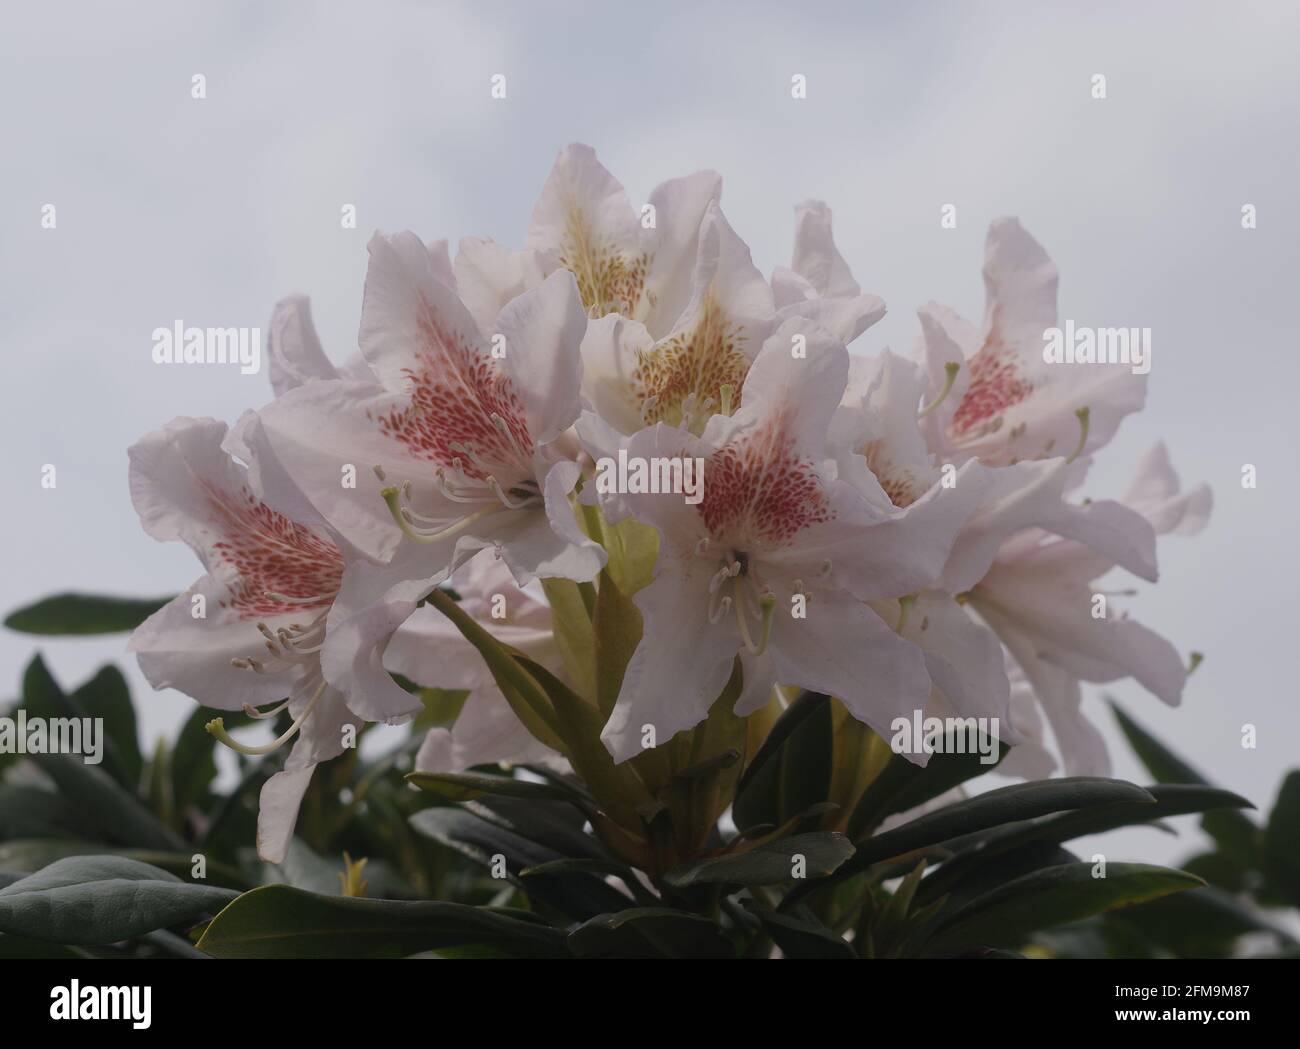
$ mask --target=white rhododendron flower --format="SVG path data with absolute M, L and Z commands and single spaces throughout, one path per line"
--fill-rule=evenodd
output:
M 343 725 L 359 725 L 344 696 L 324 681 L 319 660 L 328 615 L 341 584 L 344 567 L 343 541 L 324 529 L 295 523 L 266 505 L 253 493 L 244 470 L 222 448 L 227 426 L 215 420 L 178 419 L 130 448 L 132 497 L 146 531 L 159 540 L 181 539 L 195 549 L 208 573 L 141 625 L 130 640 L 143 672 L 154 688 L 175 687 L 210 707 L 270 716 L 283 707 L 294 718 L 292 726 L 275 744 L 251 748 L 222 736 L 245 753 L 267 752 L 297 734 L 284 771 L 272 776 L 263 789 L 258 827 L 258 851 L 272 863 L 284 858 L 300 801 L 316 765 L 343 752 Z M 257 714 L 255 707 L 279 701 L 279 707 Z
M 1022 776 L 1106 771 L 1105 745 L 1081 712 L 1082 684 L 1132 677 L 1169 704 L 1180 701 L 1187 665 L 1171 644 L 1115 609 L 1096 615 L 1103 577 L 1115 567 L 1154 582 L 1157 534 L 1198 531 L 1211 509 L 1207 488 L 1182 493 L 1162 444 L 1148 453 L 1123 500 L 1080 500 L 1088 465 L 1145 397 L 1146 372 L 1123 363 L 1051 364 L 1042 349 L 1058 322 L 1055 265 L 1013 218 L 993 222 L 985 251 L 986 316 L 979 329 L 938 304 L 922 306 L 916 360 L 882 348 L 855 356 L 846 348 L 884 314 L 884 303 L 861 289 L 833 240 L 830 208 L 814 200 L 796 207 L 793 257 L 765 280 L 721 209 L 721 178 L 703 171 L 661 184 L 639 208 L 586 146 L 561 151 L 518 247 L 465 236 L 455 254 L 410 232 L 372 237 L 357 352 L 337 367 L 321 349 L 305 297 L 282 299 L 272 316 L 267 349 L 274 399 L 227 429 L 213 420 L 177 420 L 132 448 L 131 490 L 149 534 L 193 545 L 209 573 L 140 628 L 132 642 L 148 680 L 226 711 L 283 703 L 294 722 L 281 739 L 254 749 L 210 728 L 233 746 L 262 753 L 294 738 L 293 751 L 263 792 L 258 848 L 268 860 L 284 857 L 313 765 L 340 754 L 366 722 L 406 723 L 422 710 L 421 689 L 464 697 L 459 710 L 423 738 L 416 770 L 444 775 L 483 765 L 529 765 L 578 776 L 622 827 L 634 858 L 667 779 L 649 754 L 686 731 L 723 733 L 736 755 L 761 743 L 771 718 L 728 721 L 783 707 L 792 688 L 835 698 L 837 731 L 857 720 L 885 739 L 916 714 L 990 720 L 1013 749 L 1003 771 Z

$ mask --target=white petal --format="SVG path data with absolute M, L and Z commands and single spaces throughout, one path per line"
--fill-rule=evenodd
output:
M 516 511 L 508 535 L 503 528 L 500 544 L 503 556 L 521 587 L 535 578 L 560 577 L 584 583 L 595 579 L 606 562 L 605 551 L 584 533 L 578 524 L 568 498 L 582 471 L 575 462 L 561 461 L 551 468 L 544 481 L 544 513 L 534 510 Z
M 529 434 L 537 445 L 551 442 L 577 419 L 582 372 L 580 346 L 587 329 L 587 319 L 572 273 L 557 270 L 538 287 L 512 300 L 497 317 L 495 332 L 503 335 L 506 367 L 523 402 Z
M 224 586 L 207 575 L 140 624 L 130 638 L 129 649 L 137 654 L 142 673 L 155 689 L 176 688 L 205 706 L 228 710 L 240 710 L 245 703 L 259 706 L 285 699 L 299 673 L 292 669 L 269 675 L 233 666 L 231 660 L 266 657 L 265 641 L 253 621 L 241 618 L 230 606 Z M 289 615 L 279 620 L 271 619 L 267 626 L 288 625 Z M 207 612 L 204 618 L 194 618 L 194 611 L 201 607 Z M 202 605 L 195 605 L 194 597 L 203 597 Z
M 461 240 L 454 265 L 456 285 L 459 295 L 475 319 L 480 331 L 490 336 L 494 331 L 497 316 L 505 305 L 518 296 L 540 285 L 554 267 L 554 262 L 538 251 L 529 249 L 514 251 L 485 238 L 469 237 Z
M 820 296 L 843 297 L 855 297 L 861 294 L 861 288 L 854 279 L 847 264 L 834 244 L 832 233 L 832 216 L 830 208 L 821 201 L 809 200 L 796 207 L 796 227 L 791 268 L 810 282 Z
M 278 864 L 284 860 L 292 839 L 299 809 L 315 768 L 314 763 L 278 772 L 267 780 L 260 793 L 257 826 L 257 850 L 259 858 L 268 863 Z
M 323 351 L 312 320 L 308 296 L 294 295 L 281 300 L 274 309 L 268 331 L 269 374 L 272 387 L 277 396 L 312 379 L 330 379 L 338 377 L 337 371 Z
M 715 566 L 703 560 L 661 556 L 656 578 L 633 598 L 644 619 L 642 639 L 629 662 L 615 708 L 601 735 L 616 763 L 640 754 L 645 726 L 653 727 L 655 746 L 664 745 L 674 734 L 702 722 L 730 677 L 737 646 L 733 617 L 711 626 L 708 621 L 708 585 Z
M 836 696 L 855 717 L 888 737 L 891 720 L 900 716 L 910 718 L 915 710 L 924 708 L 931 694 L 931 682 L 921 650 L 895 633 L 867 606 L 840 592 L 816 590 L 807 605 L 807 619 L 797 620 L 780 608 L 774 619 L 770 646 L 778 682 Z

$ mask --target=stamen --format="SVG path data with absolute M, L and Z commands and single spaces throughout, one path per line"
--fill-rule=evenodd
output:
M 532 505 L 536 502 L 536 497 L 530 496 L 518 502 L 512 501 L 505 492 L 497 479 L 490 476 L 487 483 L 490 490 L 507 509 L 520 509 Z
M 289 700 L 287 699 L 267 710 L 263 712 L 250 704 L 244 704 L 243 709 L 245 714 L 250 717 L 259 720 L 270 718 L 275 716 L 288 706 Z
M 378 480 L 382 483 L 386 481 L 386 474 L 381 465 L 374 465 L 373 470 Z
M 448 526 L 435 531 L 423 530 L 415 527 L 409 511 L 400 505 L 401 488 L 390 486 L 382 489 L 381 494 L 389 508 L 391 514 L 402 532 L 414 541 L 425 544 L 433 543 L 457 533 L 488 514 L 499 512 L 499 506 L 494 503 L 462 518 Z
M 489 416 L 492 423 L 502 434 L 507 441 L 509 446 L 521 460 L 525 461 L 531 458 L 525 451 L 505 419 L 498 412 L 494 412 Z
M 924 418 L 942 404 L 953 388 L 956 378 L 961 366 L 959 362 L 952 361 L 945 364 L 945 382 L 935 399 L 921 409 L 918 415 L 918 419 Z
M 727 580 L 733 576 L 732 566 L 728 565 L 720 569 L 711 579 L 709 585 L 709 593 L 713 595 Z
M 902 634 L 906 626 L 910 611 L 916 600 L 916 594 L 906 595 L 898 599 L 900 610 L 899 618 L 896 627 L 896 633 Z
M 723 384 L 720 388 L 720 414 L 726 417 L 730 417 L 732 410 L 732 404 L 734 389 L 732 384 Z
M 326 682 L 322 680 L 301 716 L 293 722 L 285 732 L 270 743 L 259 746 L 251 746 L 243 744 L 231 737 L 225 728 L 223 719 L 219 717 L 207 723 L 205 729 L 220 742 L 239 753 L 251 756 L 258 756 L 272 753 L 295 736 L 312 712 L 327 687 Z
M 694 551 L 695 556 L 705 556 L 710 544 L 710 537 L 704 537 L 699 540 L 695 546 Z
M 317 604 L 330 599 L 325 595 L 319 594 L 302 597 L 294 597 L 270 590 L 263 592 L 265 597 L 280 604 L 291 604 L 306 605 Z M 265 624 L 258 624 L 259 629 Z
M 1204 655 L 1198 651 L 1192 651 L 1189 656 L 1189 664 L 1186 673 L 1190 676 L 1200 666 L 1204 659 Z
M 711 596 L 708 618 L 709 624 L 714 625 L 727 615 L 730 609 L 732 602 L 730 597 L 724 595 L 715 607 Z
M 657 407 L 658 403 L 658 395 L 651 395 L 642 402 L 640 413 L 643 424 L 649 425 L 651 415 Z
M 733 582 L 737 599 L 733 604 L 736 610 L 736 616 L 742 643 L 751 654 L 757 656 L 763 654 L 769 642 L 775 610 L 775 595 L 769 591 L 764 593 L 760 599 L 760 614 L 762 629 L 759 642 L 755 643 L 752 638 L 747 621 L 748 615 L 745 606 L 745 596 L 742 592 L 742 588 L 747 588 L 748 584 L 738 578 Z
M 1073 463 L 1083 452 L 1088 439 L 1090 424 L 1090 410 L 1087 405 L 1077 410 L 1075 414 L 1079 420 L 1081 429 L 1079 443 L 1075 450 L 1066 461 L 1067 465 Z

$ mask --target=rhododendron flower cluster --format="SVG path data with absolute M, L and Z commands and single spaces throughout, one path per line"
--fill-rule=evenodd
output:
M 285 730 L 270 743 L 248 744 L 215 719 L 208 730 L 245 753 L 293 747 L 262 792 L 257 847 L 268 861 L 283 859 L 313 767 L 342 753 L 365 723 L 404 724 L 423 710 L 422 689 L 463 693 L 457 717 L 429 731 L 416 762 L 427 773 L 519 762 L 581 777 L 614 828 L 597 826 L 632 857 L 667 753 L 717 720 L 740 751 L 753 749 L 796 689 L 833 696 L 849 763 L 859 742 L 915 715 L 986 719 L 1013 748 L 1001 771 L 1024 776 L 1107 772 L 1105 744 L 1081 711 L 1081 684 L 1132 677 L 1169 705 L 1180 701 L 1188 663 L 1169 642 L 1119 611 L 1122 594 L 1100 580 L 1115 568 L 1154 582 L 1157 534 L 1196 532 L 1211 509 L 1205 487 L 1183 492 L 1163 445 L 1141 459 L 1131 489 L 1116 501 L 1078 498 L 1089 464 L 1144 401 L 1147 377 L 1122 363 L 1064 366 L 1043 359 L 1043 333 L 1057 325 L 1057 269 L 1016 219 L 994 221 L 985 246 L 986 317 L 976 325 L 934 302 L 921 307 L 917 346 L 898 353 L 861 337 L 885 314 L 882 300 L 861 290 L 832 239 L 830 209 L 816 202 L 797 207 L 792 262 L 764 278 L 721 210 L 721 179 L 706 171 L 662 184 L 639 209 L 587 146 L 561 152 L 518 248 L 466 237 L 455 251 L 409 232 L 373 236 L 362 302 L 358 354 L 334 365 L 316 337 L 306 298 L 287 298 L 274 309 L 267 350 L 274 397 L 234 423 L 177 418 L 130 449 L 132 497 L 149 534 L 193 546 L 206 574 L 137 630 L 132 644 L 152 685 L 178 688 L 206 706 L 280 720 Z M 700 470 L 698 499 L 665 485 L 595 484 L 602 463 L 635 463 L 660 480 L 687 461 Z

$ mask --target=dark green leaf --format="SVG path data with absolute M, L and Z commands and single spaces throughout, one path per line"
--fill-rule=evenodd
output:
M 730 958 L 735 956 L 735 948 L 716 923 L 702 916 L 672 909 L 648 907 L 627 909 L 616 913 L 602 914 L 587 921 L 569 934 L 568 943 L 573 953 L 583 958 L 642 959 L 647 958 Z
M 10 614 L 4 621 L 5 626 L 15 631 L 44 635 L 90 635 L 131 631 L 169 601 L 170 597 L 146 599 L 137 599 L 73 593 L 65 593 L 43 599 Z
M 982 751 L 987 749 L 987 737 L 982 737 L 974 753 L 957 753 L 959 743 L 965 745 L 965 737 L 952 732 L 941 753 L 932 754 L 924 768 L 895 753 L 880 774 L 867 788 L 858 802 L 846 828 L 849 836 L 855 842 L 859 841 L 888 816 L 914 808 L 969 780 L 993 770 L 1010 749 L 1004 744 L 999 744 L 997 761 L 984 763 Z
M 93 766 L 85 765 L 80 758 L 61 754 L 35 756 L 32 760 L 53 780 L 64 798 L 80 807 L 100 828 L 106 839 L 117 844 L 168 852 L 186 850 L 186 843 L 163 824 L 133 795 L 128 793 L 105 773 Z
M 1050 866 L 1015 879 L 969 902 L 939 922 L 925 943 L 926 955 L 952 955 L 974 946 L 1012 947 L 1022 942 L 1029 933 L 1121 907 L 1139 903 L 1204 884 L 1199 878 L 1171 869 L 1143 864 L 1109 863 L 1104 877 L 1094 877 L 1092 863 Z
M 494 873 L 504 873 L 505 878 L 535 898 L 578 920 L 584 920 L 611 909 L 611 904 L 620 909 L 631 900 L 599 878 L 589 875 L 570 874 L 563 876 L 542 874 L 527 878 L 520 878 L 520 871 L 556 860 L 571 857 L 459 808 L 429 808 L 410 816 L 410 824 L 419 832 L 453 849 Z M 504 858 L 504 872 L 495 859 L 498 855 Z
M 522 957 L 567 957 L 564 935 L 525 912 L 501 908 L 474 907 L 448 902 L 394 901 L 320 895 L 285 886 L 271 884 L 240 895 L 210 922 L 197 947 L 206 953 L 219 958 L 399 958 L 427 951 L 470 946 L 496 947 Z
M 0 932 L 33 937 L 66 944 L 97 945 L 128 939 L 156 929 L 193 922 L 227 904 L 236 894 L 230 890 L 183 881 L 160 869 L 119 856 L 85 856 L 65 858 L 0 890 Z
M 0 784 L 0 841 L 34 838 L 93 838 L 97 830 L 93 823 L 80 808 L 58 794 L 38 787 L 22 785 Z
M 1250 803 L 1236 794 L 1209 786 L 1194 784 L 1157 784 L 1145 788 L 1155 803 L 1131 802 L 1096 806 L 1060 813 L 1036 820 L 998 828 L 982 837 L 974 847 L 962 851 L 925 879 L 917 899 L 924 903 L 946 893 L 974 871 L 1002 855 L 1034 842 L 1058 844 L 1087 835 L 1098 834 L 1122 827 L 1198 812 L 1217 807 L 1250 807 Z
M 799 959 L 855 959 L 856 955 L 851 945 L 823 925 L 810 915 L 794 916 L 771 911 L 753 905 L 753 901 L 746 899 L 745 903 L 750 912 L 758 916 L 768 934 L 786 958 Z
M 1284 780 L 1269 818 L 1264 840 L 1264 867 L 1271 886 L 1294 906 L 1300 907 L 1300 771 L 1292 771 Z
M 422 790 L 449 801 L 465 801 L 480 798 L 486 795 L 501 795 L 525 799 L 572 800 L 576 795 L 552 784 L 527 781 L 508 776 L 479 773 L 430 773 L 415 772 L 405 775 L 407 780 Z
M 732 816 L 741 831 L 766 825 L 783 826 L 794 817 L 827 800 L 830 785 L 833 738 L 831 705 L 826 695 L 804 692 L 782 714 L 740 778 Z
M 1268 933 L 1284 944 L 1295 944 L 1295 938 L 1243 904 L 1231 894 L 1211 887 L 1205 887 L 1161 898 L 1109 916 L 1108 921 L 1121 923 L 1136 930 L 1145 938 L 1179 957 L 1189 958 L 1230 957 L 1235 941 L 1245 934 Z
M 103 718 L 106 741 L 111 747 L 111 762 L 117 770 L 115 777 L 126 789 L 135 790 L 139 786 L 143 762 L 138 739 L 135 713 L 128 685 L 120 670 L 112 665 L 105 665 L 88 681 L 76 689 L 70 698 L 92 717 Z
M 796 858 L 801 858 L 805 877 L 824 877 L 835 871 L 855 851 L 852 843 L 842 834 L 830 832 L 813 832 L 791 836 L 758 846 L 747 851 L 703 860 L 670 872 L 664 880 L 678 889 L 701 884 L 729 884 L 751 886 L 773 885 L 791 880 Z
M 89 953 L 78 948 L 22 936 L 0 934 L 0 960 L 46 960 L 87 959 L 93 957 Z
M 853 856 L 827 880 L 810 883 L 794 890 L 786 899 L 782 909 L 825 884 L 842 880 L 874 864 L 918 849 L 989 828 L 1057 812 L 1122 802 L 1154 804 L 1154 798 L 1140 787 L 1123 781 L 1086 777 L 1077 777 L 1018 784 L 994 790 L 923 815 L 897 828 L 864 841 Z

